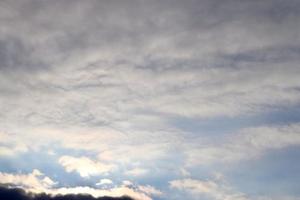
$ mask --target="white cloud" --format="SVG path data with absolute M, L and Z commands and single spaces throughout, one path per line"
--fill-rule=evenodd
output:
M 134 184 L 130 181 L 126 180 L 125 180 L 121 182 L 123 183 L 122 184 L 125 186 L 130 186 Z
M 36 169 L 34 169 L 32 173 L 32 175 L 37 176 L 42 176 L 43 174 L 43 173 Z
M 98 161 L 94 161 L 86 157 L 79 157 L 63 156 L 59 158 L 59 163 L 65 168 L 67 172 L 72 172 L 74 171 L 79 173 L 81 177 L 86 177 L 93 176 L 101 174 L 105 174 L 115 170 L 116 166 L 115 165 L 102 163 Z
M 30 188 L 35 190 L 33 191 L 39 191 L 50 188 L 56 185 L 56 182 L 55 182 L 50 178 L 46 176 L 42 175 L 44 174 L 39 171 L 40 170 L 34 169 L 32 173 L 26 174 L 16 174 L 4 173 L 0 172 L 0 183 L 5 184 L 10 183 L 8 184 L 13 184 L 13 185 L 25 187 L 26 189 Z
M 47 191 L 51 194 L 77 194 L 81 194 L 79 193 L 85 194 L 89 194 L 95 197 L 109 196 L 114 197 L 118 197 L 126 195 L 131 197 L 137 200 L 152 200 L 152 199 L 148 194 L 141 191 L 133 188 L 129 188 L 124 186 L 119 186 L 121 187 L 116 187 L 109 189 L 96 189 L 89 187 L 83 187 L 63 188 L 53 189 L 49 191 Z
M 118 186 L 108 189 L 98 189 L 86 186 L 68 187 L 55 187 L 56 183 L 39 171 L 35 169 L 32 173 L 28 174 L 22 174 L 0 173 L 0 183 L 13 185 L 11 186 L 16 187 L 20 187 L 24 188 L 28 192 L 39 193 L 44 192 L 48 194 L 54 195 L 77 194 L 89 194 L 95 197 L 101 197 L 105 196 L 118 197 L 126 195 L 131 197 L 137 200 L 152 200 L 151 196 L 159 195 L 163 194 L 160 191 L 153 187 L 148 185 L 145 186 L 139 185 L 133 187 L 129 187 L 125 185 Z M 109 182 L 108 179 L 102 179 L 102 182 L 106 182 L 105 184 Z
M 97 183 L 95 184 L 98 185 L 109 185 L 113 184 L 112 180 L 108 179 L 102 179 Z
M 153 195 L 158 196 L 162 195 L 162 192 L 159 190 L 153 187 L 154 186 L 146 185 L 147 186 L 140 185 L 139 187 L 138 185 L 138 190 L 139 190 L 149 195 Z

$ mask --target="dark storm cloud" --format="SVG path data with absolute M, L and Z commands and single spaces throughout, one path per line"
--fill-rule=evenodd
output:
M 89 195 L 80 194 L 76 195 L 71 194 L 69 195 L 63 195 L 51 196 L 44 193 L 40 194 L 36 194 L 26 193 L 24 190 L 15 188 L 8 188 L 1 186 L 0 187 L 0 199 L 3 200 L 133 200 L 132 198 L 124 196 L 125 197 L 102 197 L 96 198 Z

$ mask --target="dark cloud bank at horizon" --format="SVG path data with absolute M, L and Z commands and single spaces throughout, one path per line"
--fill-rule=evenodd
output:
M 100 197 L 96 198 L 90 195 L 86 194 L 76 194 L 60 195 L 52 196 L 48 194 L 43 193 L 39 194 L 26 193 L 23 189 L 17 188 L 8 188 L 4 186 L 0 186 L 0 199 L 3 200 L 133 200 L 132 198 L 127 196 L 119 197 Z

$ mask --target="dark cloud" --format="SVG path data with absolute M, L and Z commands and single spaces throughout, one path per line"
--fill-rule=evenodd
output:
M 1 186 L 0 189 L 0 199 L 3 200 L 134 200 L 131 198 L 126 196 L 120 197 L 102 197 L 96 198 L 90 195 L 82 194 L 75 195 L 73 194 L 67 195 L 63 195 L 51 196 L 47 194 L 44 193 L 40 194 L 36 194 L 26 193 L 23 189 L 13 188 L 8 188 Z

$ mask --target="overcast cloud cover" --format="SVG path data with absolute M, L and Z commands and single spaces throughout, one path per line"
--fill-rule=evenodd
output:
M 8 187 L 17 187 L 31 193 L 45 193 L 50 196 L 86 193 L 96 198 L 106 196 L 118 197 L 127 196 L 137 200 L 300 200 L 300 194 L 300 65 L 300 1 L 295 0 L 87 0 L 0 0 L 0 183 Z

